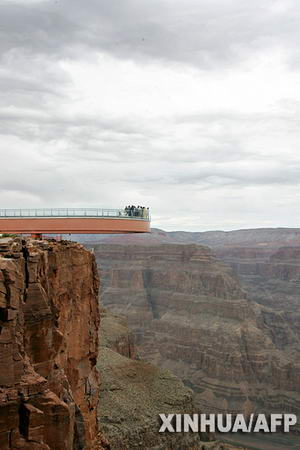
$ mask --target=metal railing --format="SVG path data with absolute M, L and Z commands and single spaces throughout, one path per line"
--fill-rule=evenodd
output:
M 84 217 L 123 218 L 150 220 L 150 216 L 149 209 L 145 208 L 136 208 L 131 211 L 125 211 L 125 209 L 113 209 L 91 208 L 39 208 L 37 209 L 0 209 L 0 218 L 30 218 L 37 217 L 41 218 L 46 217 Z

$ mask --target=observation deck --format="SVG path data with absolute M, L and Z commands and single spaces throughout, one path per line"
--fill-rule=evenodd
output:
M 42 209 L 0 209 L 0 233 L 25 234 L 34 234 L 38 235 L 45 234 L 112 234 L 135 233 L 150 233 L 150 214 L 148 208 L 135 208 L 131 210 L 119 209 L 83 208 L 44 208 Z

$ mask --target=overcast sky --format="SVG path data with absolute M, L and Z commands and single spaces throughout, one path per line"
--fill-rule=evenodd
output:
M 84 206 L 117 208 L 130 204 L 140 204 L 152 208 L 152 226 L 170 230 L 225 230 L 256 227 L 299 226 L 300 184 L 300 0 L 0 0 L 0 146 L 1 150 L 0 207 Z

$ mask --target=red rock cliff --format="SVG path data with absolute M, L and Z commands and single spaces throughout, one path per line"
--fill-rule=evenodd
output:
M 96 367 L 98 340 L 99 313 L 97 299 L 99 285 L 94 256 L 80 245 L 75 243 L 26 240 L 22 242 L 18 239 L 0 242 L 0 450 L 24 448 L 31 449 L 86 449 L 93 448 L 92 444 L 97 432 L 98 373 Z

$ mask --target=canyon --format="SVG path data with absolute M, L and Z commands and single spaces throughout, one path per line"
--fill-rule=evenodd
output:
M 94 254 L 76 242 L 6 238 L 0 240 L 0 448 L 4 450 L 18 449 L 39 450 L 127 450 L 131 449 L 180 450 L 229 450 L 237 447 L 219 442 L 213 434 L 183 433 L 159 434 L 158 413 L 191 413 L 195 411 L 193 392 L 168 370 L 162 369 L 142 360 L 138 354 L 133 335 L 124 319 L 99 307 L 99 278 Z
M 100 269 L 102 281 L 101 295 L 103 304 L 114 313 L 126 316 L 135 336 L 138 352 L 142 358 L 164 369 L 169 369 L 183 380 L 185 384 L 194 390 L 197 408 L 206 412 L 293 412 L 300 415 L 300 352 L 297 320 L 293 321 L 286 312 L 250 298 L 245 285 L 238 280 L 239 272 L 233 270 L 234 262 L 231 258 L 232 248 L 223 246 L 218 233 L 218 241 L 213 250 L 203 245 L 188 243 L 186 235 L 177 237 L 180 243 L 174 241 L 174 234 L 158 230 L 151 236 L 106 236 L 102 243 L 91 243 Z M 264 239 L 270 236 L 270 232 L 263 232 Z
M 300 416 L 299 294 L 300 246 L 296 230 L 242 230 L 238 232 L 215 232 L 190 236 L 183 232 L 171 233 L 155 230 L 152 235 L 128 236 L 105 236 L 100 243 L 89 243 L 90 250 L 75 242 L 10 238 L 0 240 L 0 449 L 75 449 L 124 450 L 137 448 L 160 449 L 228 449 L 233 447 L 218 441 L 214 435 L 177 434 L 172 436 L 158 434 L 158 413 L 227 412 L 293 412 Z M 198 243 L 199 239 L 209 241 L 209 246 Z

